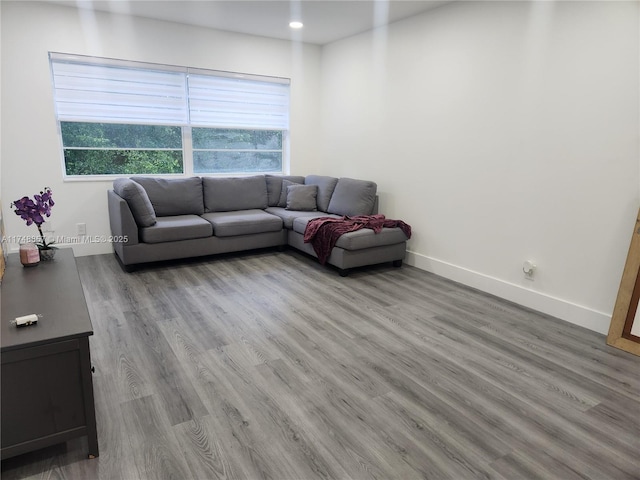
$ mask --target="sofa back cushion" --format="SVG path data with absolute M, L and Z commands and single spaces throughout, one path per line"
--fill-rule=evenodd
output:
M 305 185 L 317 185 L 318 189 L 317 194 L 317 209 L 326 213 L 335 188 L 338 182 L 338 178 L 326 176 L 312 175 L 308 175 L 305 179 Z
M 202 189 L 202 180 L 198 177 L 164 179 L 166 178 L 138 177 L 132 177 L 132 179 L 144 188 L 158 217 L 192 214 L 197 215 L 204 213 L 204 207 Z
M 373 210 L 376 198 L 377 186 L 375 182 L 346 178 L 340 178 L 335 188 L 328 207 L 327 211 L 334 214 L 351 216 L 362 215 L 370 215 Z
M 268 196 L 268 206 L 273 207 L 281 206 L 283 207 L 286 205 L 280 205 L 281 194 L 282 192 L 282 181 L 287 180 L 294 183 L 303 184 L 305 180 L 305 177 L 299 176 L 266 175 L 266 179 Z
M 221 178 L 207 177 L 203 177 L 204 204 L 207 212 L 215 212 L 232 211 L 254 209 L 264 209 L 268 207 L 267 186 L 266 180 L 264 175 L 256 175 L 258 176 Z
M 157 221 L 154 208 L 144 188 L 139 184 L 127 178 L 118 178 L 113 183 L 114 192 L 126 201 L 131 211 L 135 221 L 139 227 L 149 227 L 155 225 Z

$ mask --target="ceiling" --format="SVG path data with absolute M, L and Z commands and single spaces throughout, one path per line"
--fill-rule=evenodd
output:
M 273 0 L 251 1 L 247 0 L 48 0 L 52 3 L 143 17 L 279 39 L 294 40 L 323 45 L 424 12 L 448 2 L 437 0 L 296 0 L 289 1 Z M 305 26 L 300 30 L 293 30 L 288 25 L 291 20 L 301 20 Z

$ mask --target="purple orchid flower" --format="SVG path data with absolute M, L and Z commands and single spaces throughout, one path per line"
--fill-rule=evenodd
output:
M 52 248 L 46 242 L 45 238 L 42 231 L 41 226 L 45 221 L 45 217 L 50 217 L 51 213 L 51 209 L 55 204 L 52 198 L 52 192 L 49 187 L 45 187 L 39 194 L 34 195 L 34 199 L 25 196 L 11 203 L 11 207 L 15 208 L 14 212 L 25 220 L 27 227 L 35 223 L 39 231 L 42 243 L 38 246 L 42 249 Z

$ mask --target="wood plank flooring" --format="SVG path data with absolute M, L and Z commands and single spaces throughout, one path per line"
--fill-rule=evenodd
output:
M 91 340 L 100 458 L 86 460 L 86 439 L 80 439 L 2 462 L 2 478 L 111 479 L 564 479 L 640 479 L 640 358 L 606 346 L 603 336 L 451 282 L 411 267 L 381 266 L 354 271 L 347 279 L 300 253 L 270 250 L 165 264 L 125 274 L 111 254 L 77 259 L 95 332 Z

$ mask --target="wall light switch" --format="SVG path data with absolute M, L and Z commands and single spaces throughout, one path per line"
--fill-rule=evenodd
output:
M 86 223 L 77 223 L 76 226 L 77 231 L 77 235 L 86 235 Z

